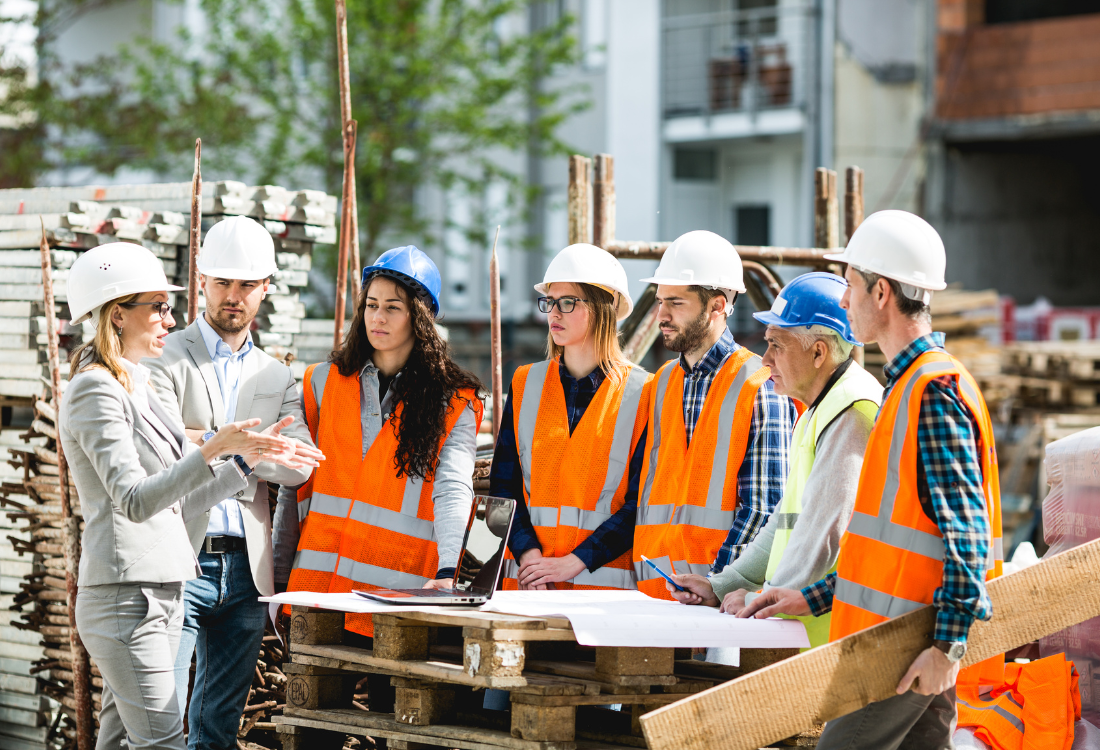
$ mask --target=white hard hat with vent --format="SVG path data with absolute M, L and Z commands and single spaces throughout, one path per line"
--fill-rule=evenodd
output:
M 661 285 L 684 286 L 699 286 L 721 290 L 727 294 L 727 315 L 733 310 L 732 292 L 746 292 L 741 260 L 733 244 L 719 235 L 705 230 L 695 230 L 681 235 L 667 248 L 654 275 L 640 281 Z
M 233 216 L 215 224 L 207 233 L 197 260 L 197 266 L 200 273 L 208 277 L 243 280 L 260 280 L 272 276 L 277 270 L 274 245 L 271 235 L 261 224 L 250 218 L 242 216 Z
M 535 290 L 544 295 L 548 294 L 549 285 L 553 283 L 584 283 L 600 287 L 612 294 L 615 298 L 617 320 L 622 320 L 629 316 L 633 309 L 633 301 L 630 295 L 626 272 L 619 260 L 601 248 L 587 243 L 578 243 L 566 247 L 553 258 L 545 272 L 543 282 L 534 286 Z
M 77 325 L 91 318 L 94 310 L 111 301 L 131 294 L 160 291 L 178 291 L 185 287 L 169 284 L 165 275 L 162 262 L 147 249 L 137 244 L 122 242 L 115 242 L 96 247 L 82 254 L 71 267 L 66 287 L 66 291 L 72 324 Z
M 944 244 L 935 229 L 923 219 L 909 212 L 898 210 L 884 210 L 872 214 L 861 223 L 841 253 L 829 254 L 824 258 L 853 265 L 857 270 L 871 272 L 899 282 L 906 297 L 928 303 L 931 297 L 930 292 L 946 289 L 945 272 L 946 258 Z

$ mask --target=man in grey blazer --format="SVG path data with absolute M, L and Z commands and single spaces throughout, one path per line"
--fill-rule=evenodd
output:
M 227 421 L 262 418 L 259 430 L 290 414 L 296 419 L 281 435 L 297 439 L 301 451 L 315 450 L 301 412 L 297 386 L 289 368 L 253 345 L 249 329 L 276 269 L 273 241 L 264 227 L 243 216 L 220 221 L 207 233 L 198 261 L 207 311 L 184 330 L 168 335 L 162 358 L 143 362 L 152 370 L 152 381 L 162 401 L 181 416 L 188 437 L 200 445 Z M 311 469 L 296 470 L 261 462 L 249 478 L 249 486 L 186 524 L 202 570 L 202 576 L 186 584 L 184 626 L 176 663 L 177 689 L 184 712 L 191 655 L 197 649 L 197 667 L 188 716 L 188 750 L 230 750 L 236 747 L 236 736 L 263 636 L 267 606 L 256 599 L 274 593 L 271 519 L 267 482 L 297 486 L 308 480 Z

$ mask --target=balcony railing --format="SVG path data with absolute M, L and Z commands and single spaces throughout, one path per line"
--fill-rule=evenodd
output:
M 800 106 L 804 100 L 813 40 L 814 17 L 811 5 L 781 1 L 778 6 L 745 10 L 667 17 L 663 20 L 663 110 L 666 118 L 684 117 Z

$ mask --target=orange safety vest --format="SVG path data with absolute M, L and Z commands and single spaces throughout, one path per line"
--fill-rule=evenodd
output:
M 978 426 L 983 491 L 991 535 L 987 562 L 986 581 L 1002 575 L 1003 551 L 997 456 L 991 419 L 978 385 L 963 365 L 943 350 L 931 350 L 919 355 L 893 386 L 878 415 L 865 452 L 854 511 L 840 545 L 830 636 L 832 641 L 932 603 L 935 590 L 943 583 L 944 539 L 937 525 L 925 514 L 918 497 L 917 466 L 917 429 L 922 396 L 930 380 L 954 376 L 962 399 Z M 995 657 L 969 669 L 983 669 L 983 682 L 999 681 L 1004 657 Z
M 1075 723 L 1081 716 L 1081 701 L 1078 683 L 1079 677 L 1072 661 L 1067 660 L 1064 654 L 1056 654 L 1027 664 L 1012 663 L 1005 665 L 1002 678 L 986 700 L 980 698 L 978 679 L 961 674 L 957 686 L 958 727 L 972 727 L 975 735 L 995 750 L 1070 750 L 1073 744 Z
M 513 422 L 523 481 L 523 493 L 538 540 L 545 556 L 562 557 L 569 554 L 624 505 L 629 477 L 629 463 L 644 430 L 648 411 L 644 398 L 649 375 L 639 367 L 618 368 L 605 377 L 571 436 L 557 358 L 518 368 L 512 380 Z M 630 550 L 595 571 L 584 570 L 568 582 L 554 583 L 557 589 L 636 589 Z M 509 550 L 506 556 L 504 589 L 517 589 L 518 566 Z
M 306 420 L 315 444 L 327 457 L 298 492 L 298 510 L 301 530 L 299 544 L 287 590 L 337 593 L 380 588 L 419 588 L 438 571 L 438 557 L 434 526 L 433 483 L 414 476 L 398 476 L 394 466 L 398 442 L 397 428 L 403 405 L 399 403 L 367 451 L 362 455 L 361 388 L 359 375 L 343 376 L 331 363 L 313 364 L 305 372 L 303 387 Z M 474 406 L 478 425 L 482 419 L 483 405 L 472 390 L 461 390 L 453 397 L 446 418 L 446 431 L 449 435 L 468 403 Z M 373 634 L 371 614 L 346 614 L 344 628 L 368 636 Z M 322 400 L 332 407 L 321 412 Z
M 639 589 L 651 597 L 670 599 L 663 579 L 640 559 L 643 554 L 667 572 L 707 575 L 734 522 L 739 500 L 736 479 L 747 449 L 747 440 L 757 393 L 770 374 L 760 357 L 741 347 L 729 357 L 713 378 L 689 445 L 687 440 L 683 409 L 684 372 L 676 359 L 665 363 L 648 385 L 651 391 L 647 451 L 644 459 L 634 542 L 634 567 Z

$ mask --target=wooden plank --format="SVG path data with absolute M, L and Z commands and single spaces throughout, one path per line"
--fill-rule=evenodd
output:
M 324 711 L 299 710 L 288 707 L 285 717 L 275 717 L 278 723 L 338 731 L 350 734 L 418 741 L 463 750 L 498 750 L 503 747 L 512 750 L 576 750 L 576 744 L 572 742 L 533 741 L 515 738 L 508 732 L 497 730 L 445 725 L 419 726 L 404 724 L 395 721 L 392 714 L 365 712 L 354 709 L 340 709 Z
M 449 608 L 440 608 L 436 611 L 426 611 L 404 612 L 392 615 L 400 619 L 413 620 L 440 625 L 489 629 L 539 629 L 554 628 L 572 630 L 568 619 L 552 617 L 531 617 L 473 610 L 461 610 Z
M 588 692 L 599 693 L 598 684 L 527 674 L 517 677 L 507 677 L 468 675 L 462 665 L 439 661 L 399 661 L 374 658 L 369 650 L 340 646 L 296 646 L 292 645 L 292 659 L 294 663 L 319 666 L 358 672 L 375 672 L 392 676 L 415 678 L 481 688 L 497 688 L 553 695 L 582 694 Z
M 930 645 L 936 611 L 926 607 L 783 661 L 645 715 L 641 720 L 651 750 L 707 750 L 719 746 L 733 750 L 755 750 L 895 694 L 896 686 L 917 655 Z M 988 584 L 994 615 L 990 622 L 976 622 L 970 632 L 964 667 L 1100 615 L 1100 540 L 1096 540 Z

